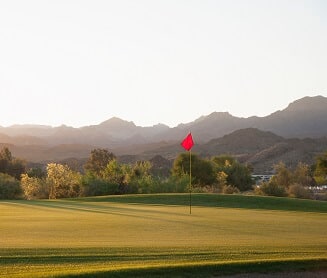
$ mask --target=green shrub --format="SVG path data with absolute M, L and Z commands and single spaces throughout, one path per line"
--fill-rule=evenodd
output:
M 168 180 L 162 181 L 158 184 L 158 188 L 160 185 L 160 191 L 157 192 L 160 193 L 181 193 L 188 192 L 189 190 L 189 176 L 184 174 L 180 177 L 172 176 L 167 179 Z
M 225 194 L 229 194 L 240 193 L 240 191 L 237 187 L 230 185 L 225 185 L 222 190 L 222 193 Z
M 117 194 L 119 189 L 118 190 L 119 185 L 118 184 L 110 183 L 107 181 L 101 178 L 96 177 L 91 175 L 85 175 L 82 180 L 83 191 L 83 195 L 86 196 L 101 196 L 106 195 Z
M 258 195 L 264 195 L 282 197 L 287 196 L 287 193 L 285 187 L 277 184 L 278 183 L 272 182 L 263 182 L 260 186 L 255 189 L 255 193 Z
M 0 174 L 0 199 L 16 199 L 21 197 L 22 192 L 19 181 L 17 180 L 13 177 L 7 174 L 1 173 Z

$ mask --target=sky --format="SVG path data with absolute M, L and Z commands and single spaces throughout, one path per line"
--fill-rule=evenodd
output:
M 211 0 L 118 0 L 52 0 L 0 0 L 0 126 L 19 124 L 66 125 L 76 127 L 98 124 L 112 117 L 118 117 L 141 126 L 150 126 L 160 123 L 173 127 L 181 123 L 187 123 L 213 112 L 228 112 L 237 117 L 264 116 L 286 108 L 289 103 L 305 96 L 327 95 L 327 1 L 305 0 Z

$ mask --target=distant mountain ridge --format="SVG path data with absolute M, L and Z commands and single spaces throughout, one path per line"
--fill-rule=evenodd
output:
M 42 161 L 75 157 L 79 158 L 86 157 L 90 150 L 97 147 L 107 148 L 119 155 L 135 155 L 144 157 L 159 154 L 171 160 L 180 150 L 179 143 L 189 131 L 192 131 L 193 137 L 196 143 L 194 150 L 204 155 L 209 155 L 223 152 L 231 153 L 255 164 L 258 159 L 271 157 L 275 153 L 282 153 L 286 148 L 291 149 L 293 143 L 303 149 L 305 144 L 313 146 L 319 142 L 318 138 L 327 137 L 327 98 L 322 96 L 305 97 L 289 104 L 287 108 L 264 117 L 238 118 L 226 112 L 214 112 L 206 116 L 202 116 L 193 122 L 181 124 L 173 128 L 160 124 L 150 127 L 144 127 L 138 126 L 131 122 L 114 117 L 97 125 L 86 126 L 79 128 L 75 128 L 63 125 L 58 127 L 39 125 L 16 125 L 9 127 L 0 127 L 0 147 L 5 145 L 10 147 L 14 155 L 32 161 Z M 324 138 L 320 143 L 324 146 Z M 290 138 L 298 139 L 291 142 Z M 304 138 L 311 138 L 305 142 Z
M 285 109 L 281 111 L 277 111 L 265 117 L 257 117 L 241 118 L 235 117 L 227 112 L 214 112 L 207 116 L 201 117 L 193 122 L 186 125 L 179 125 L 176 129 L 182 129 L 185 134 L 185 129 L 190 130 L 195 134 L 200 134 L 198 139 L 202 142 L 206 142 L 212 139 L 220 137 L 239 129 L 250 128 L 257 128 L 266 131 L 270 131 L 278 135 L 288 138 L 306 138 L 304 137 L 316 138 L 324 136 L 327 136 L 327 98 L 322 96 L 317 96 L 315 97 L 305 97 L 293 102 Z
M 105 147 L 115 147 L 130 144 L 138 144 L 151 143 L 161 141 L 174 141 L 178 140 L 184 136 L 186 131 L 191 130 L 198 142 L 205 143 L 212 139 L 220 137 L 239 129 L 250 128 L 256 128 L 266 131 L 270 131 L 280 136 L 288 138 L 303 138 L 307 137 L 312 138 L 327 136 L 327 98 L 322 96 L 305 97 L 291 103 L 286 109 L 276 112 L 264 117 L 256 117 L 242 118 L 236 117 L 226 112 L 214 112 L 206 116 L 203 116 L 190 123 L 181 124 L 173 128 L 160 124 L 149 127 L 136 126 L 133 122 L 124 120 L 114 117 L 97 125 L 86 126 L 79 128 L 70 127 L 63 125 L 58 127 L 54 127 L 39 125 L 16 125 L 9 127 L 0 127 L 0 138 L 2 143 L 11 143 L 15 141 L 17 136 L 21 136 L 21 144 L 32 144 L 34 139 L 36 144 L 40 144 L 40 138 L 44 144 L 52 145 L 63 144 L 72 144 L 76 143 L 83 144 L 97 145 Z M 23 136 L 29 136 L 29 140 L 24 143 Z M 11 136 L 5 139 L 4 136 Z
M 209 157 L 223 155 L 230 155 L 238 159 L 238 161 L 251 165 L 254 169 L 254 173 L 261 174 L 271 174 L 273 170 L 273 165 L 282 161 L 289 167 L 295 167 L 300 162 L 312 165 L 315 161 L 316 157 L 327 150 L 327 137 L 298 139 L 299 138 L 284 138 L 268 131 L 264 131 L 254 128 L 248 128 L 237 130 L 229 134 L 222 137 L 211 140 L 204 144 L 196 144 L 192 150 L 193 152 L 198 154 L 202 157 Z M 144 152 L 136 157 L 139 159 L 149 158 L 155 155 L 160 155 L 172 160 L 182 151 L 180 145 L 176 143 L 164 146 Z
M 296 138 L 284 138 L 269 132 L 253 128 L 248 128 L 246 129 L 238 130 L 230 134 L 217 139 L 212 140 L 200 147 L 203 155 L 211 156 L 225 154 L 230 154 L 235 157 L 241 162 L 247 163 L 253 167 L 256 173 L 270 173 L 273 169 L 273 165 L 283 161 L 288 167 L 295 167 L 300 162 L 306 163 L 311 166 L 315 161 L 316 157 L 327 150 L 327 137 L 317 138 L 306 138 L 302 139 Z

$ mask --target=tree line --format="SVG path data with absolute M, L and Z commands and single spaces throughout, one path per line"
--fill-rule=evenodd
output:
M 177 193 L 189 192 L 189 175 L 191 169 L 192 177 L 192 191 L 197 192 L 209 192 L 229 194 L 250 191 L 256 194 L 278 196 L 287 196 L 303 198 L 312 198 L 312 192 L 309 187 L 327 183 L 327 152 L 318 157 L 315 165 L 311 166 L 301 163 L 294 169 L 288 169 L 282 162 L 274 166 L 275 174 L 268 182 L 256 184 L 252 176 L 253 170 L 250 165 L 242 164 L 232 157 L 227 155 L 216 156 L 209 158 L 202 158 L 196 154 L 182 153 L 177 156 L 173 163 L 170 174 L 167 178 L 156 174 L 152 171 L 152 164 L 148 161 L 139 161 L 132 164 L 119 163 L 114 154 L 106 149 L 96 149 L 92 150 L 82 172 L 72 170 L 69 166 L 58 163 L 48 163 L 45 169 L 37 168 L 26 169 L 25 161 L 13 157 L 9 149 L 5 147 L 0 152 L 0 199 L 40 199 L 47 198 L 51 199 L 80 197 L 85 196 L 96 196 L 116 194 Z M 190 170 L 190 157 L 192 162 Z

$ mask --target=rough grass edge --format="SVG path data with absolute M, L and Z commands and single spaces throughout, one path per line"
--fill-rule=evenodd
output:
M 104 270 L 79 274 L 68 274 L 53 276 L 59 278 L 72 278 L 76 277 L 85 278 L 93 277 L 97 278 L 112 277 L 118 278 L 135 277 L 153 277 L 157 278 L 162 277 L 217 277 L 227 275 L 231 275 L 255 273 L 265 274 L 276 273 L 310 272 L 327 272 L 327 258 L 317 258 L 313 259 L 268 260 L 242 261 L 217 263 L 211 262 L 204 264 L 190 264 L 176 265 L 141 267 L 122 269 L 108 270 Z

